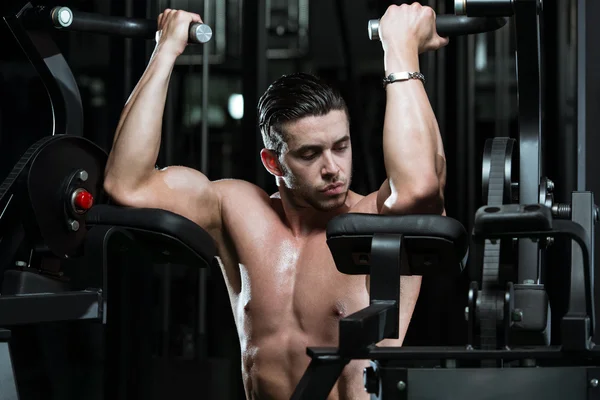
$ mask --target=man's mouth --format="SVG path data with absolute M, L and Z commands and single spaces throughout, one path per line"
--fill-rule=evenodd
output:
M 331 184 L 327 186 L 323 189 L 320 191 L 327 195 L 335 195 L 339 194 L 343 192 L 344 184 L 340 182 L 339 183 Z

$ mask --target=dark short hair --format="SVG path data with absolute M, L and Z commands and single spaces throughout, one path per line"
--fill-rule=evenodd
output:
M 258 114 L 259 126 L 265 148 L 275 151 L 279 154 L 286 139 L 282 128 L 283 124 L 297 120 L 307 116 L 317 116 L 324 115 L 334 110 L 344 110 L 348 116 L 347 106 L 340 92 L 328 83 L 314 75 L 306 73 L 293 73 L 279 78 L 269 86 L 258 102 Z

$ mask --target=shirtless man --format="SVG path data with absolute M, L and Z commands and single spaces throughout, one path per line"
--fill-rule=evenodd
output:
M 306 346 L 337 346 L 339 319 L 367 306 L 369 301 L 365 275 L 343 275 L 337 271 L 326 243 L 325 233 L 327 222 L 336 215 L 352 212 L 392 214 L 423 213 L 443 213 L 443 192 L 445 181 L 445 159 L 438 126 L 422 82 L 416 79 L 392 83 L 386 86 L 387 102 L 383 136 L 384 154 L 387 177 L 377 192 L 363 196 L 349 190 L 352 167 L 348 117 L 345 104 L 339 94 L 319 79 L 306 74 L 285 75 L 270 86 L 260 100 L 258 109 L 265 148 L 259 153 L 264 166 L 274 176 L 279 192 L 270 195 L 251 183 L 237 180 L 211 181 L 199 171 L 179 166 L 155 170 L 160 143 L 162 117 L 170 75 L 176 59 L 185 49 L 189 23 L 202 21 L 199 15 L 177 10 L 167 10 L 158 17 L 157 45 L 146 69 L 123 110 L 106 170 L 105 189 L 118 202 L 126 206 L 160 208 L 180 214 L 195 222 L 211 234 L 218 247 L 220 266 L 226 282 L 241 345 L 242 374 L 247 399 L 289 399 L 310 361 L 306 353 Z M 419 71 L 419 52 L 438 49 L 448 43 L 435 32 L 435 14 L 431 8 L 414 4 L 389 7 L 380 22 L 386 75 L 394 72 Z M 330 395 L 330 399 L 368 399 L 362 383 L 363 361 L 354 361 L 347 366 Z M 412 277 L 401 280 L 400 339 L 385 341 L 385 345 L 401 346 L 419 293 L 420 278 Z

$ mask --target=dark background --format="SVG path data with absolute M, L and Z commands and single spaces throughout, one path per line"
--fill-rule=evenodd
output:
M 299 71 L 314 72 L 341 88 L 352 115 L 351 131 L 355 156 L 353 189 L 364 194 L 377 189 L 385 177 L 381 148 L 385 93 L 380 84 L 384 71 L 381 44 L 367 40 L 367 20 L 380 17 L 392 1 L 378 0 L 212 0 L 206 5 L 200 0 L 65 0 L 59 4 L 43 0 L 35 4 L 57 5 L 108 15 L 154 19 L 166 7 L 197 12 L 213 27 L 214 35 L 208 46 L 209 58 L 205 59 L 202 46 L 190 46 L 178 61 L 172 76 L 165 113 L 162 147 L 158 162 L 160 166 L 179 164 L 201 169 L 210 179 L 245 178 L 272 192 L 275 184 L 260 163 L 259 153 L 262 143 L 256 127 L 255 102 L 270 82 L 283 74 Z M 427 79 L 426 88 L 439 123 L 447 157 L 446 212 L 470 229 L 475 210 L 481 205 L 481 163 L 485 139 L 498 136 L 517 137 L 517 87 L 514 50 L 513 20 L 503 29 L 491 33 L 452 38 L 445 49 L 421 56 L 421 70 Z M 594 172 L 600 167 L 595 151 L 600 138 L 596 127 L 600 125 L 600 51 L 594 47 L 600 10 L 593 0 L 546 1 L 544 7 L 544 99 L 546 103 L 543 137 L 545 172 L 556 183 L 555 201 L 569 202 L 571 190 L 596 190 L 599 183 Z M 155 281 L 154 324 L 147 331 L 154 338 L 155 384 L 158 399 L 164 392 L 177 398 L 203 398 L 209 387 L 220 388 L 219 400 L 242 397 L 238 340 L 224 283 L 216 266 L 203 275 L 190 266 L 158 265 L 153 273 Z M 84 135 L 109 152 L 121 110 L 149 60 L 154 41 L 55 30 L 49 32 L 68 63 L 79 86 L 84 112 Z M 103 360 L 101 334 L 96 326 L 76 323 L 16 329 L 13 352 L 24 399 L 100 398 L 99 371 Z M 28 146 L 52 131 L 51 113 L 43 84 L 3 23 L 0 29 L 0 180 L 4 178 Z M 227 108 L 231 97 L 244 96 L 243 119 L 235 119 Z M 421 3 L 432 6 L 438 14 L 451 13 L 454 1 L 433 0 Z M 550 261 L 559 264 L 569 255 L 559 243 L 551 251 Z M 198 318 L 207 324 L 200 341 L 193 338 Z M 208 94 L 208 114 L 202 113 L 202 91 L 205 84 Z M 209 81 L 202 80 L 202 67 L 208 61 Z M 9 1 L 0 6 L 7 13 L 17 2 Z M 206 124 L 205 147 L 202 132 L 203 120 Z M 206 296 L 197 296 L 201 285 Z

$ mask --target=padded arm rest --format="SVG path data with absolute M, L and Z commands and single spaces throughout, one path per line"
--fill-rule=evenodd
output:
M 327 235 L 328 243 L 338 269 L 342 272 L 348 274 L 369 274 L 371 243 L 374 234 L 392 234 L 403 235 L 410 266 L 413 271 L 427 271 L 427 268 L 438 270 L 440 264 L 456 266 L 461 264 L 468 250 L 468 235 L 461 223 L 449 217 L 437 215 L 405 215 L 401 216 L 373 214 L 350 213 L 338 216 L 331 220 L 327 227 Z
M 184 217 L 166 210 L 145 208 L 135 208 L 107 205 L 102 204 L 91 207 L 86 216 L 86 222 L 88 226 L 98 225 L 122 227 L 135 233 L 141 234 L 152 242 L 158 243 L 161 251 L 176 251 L 193 252 L 196 257 L 200 257 L 210 265 L 216 254 L 216 247 L 213 239 L 207 232 L 195 223 Z

